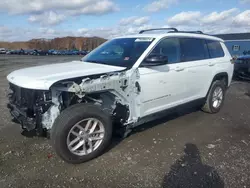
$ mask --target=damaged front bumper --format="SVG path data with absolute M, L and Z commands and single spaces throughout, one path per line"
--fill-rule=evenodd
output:
M 43 134 L 44 130 L 42 123 L 42 119 L 43 113 L 44 113 L 50 108 L 51 104 L 51 102 L 47 102 L 43 99 L 47 96 L 44 95 L 44 91 L 37 91 L 18 87 L 18 86 L 11 84 L 10 85 L 10 90 L 8 95 L 9 101 L 8 105 L 7 106 L 14 121 L 20 124 L 21 124 L 22 129 L 25 130 L 30 131 L 35 130 L 39 136 L 40 135 Z
M 27 116 L 26 112 L 26 108 L 18 108 L 16 105 L 8 103 L 7 105 L 8 109 L 9 107 L 10 113 L 14 119 L 16 121 L 21 124 L 22 128 L 23 129 L 29 131 L 36 129 L 36 127 L 37 127 L 35 118 L 31 118 Z

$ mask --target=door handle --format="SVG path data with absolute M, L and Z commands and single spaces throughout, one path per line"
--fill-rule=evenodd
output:
M 209 61 L 208 66 L 214 66 L 216 64 L 211 62 L 210 62 Z
M 177 67 L 176 66 L 175 71 L 180 72 L 178 71 L 183 71 L 185 69 L 181 67 Z

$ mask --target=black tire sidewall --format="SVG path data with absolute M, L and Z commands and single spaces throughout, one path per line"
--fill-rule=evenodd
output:
M 209 108 L 210 108 L 212 113 L 216 113 L 219 112 L 222 107 L 224 103 L 225 95 L 226 88 L 223 82 L 221 81 L 215 81 L 212 85 L 211 89 L 210 90 L 208 98 L 209 102 Z M 215 108 L 214 106 L 213 108 L 213 100 L 212 102 L 214 92 L 217 87 L 220 87 L 222 89 L 223 95 L 222 101 L 219 107 Z
M 112 135 L 112 124 L 109 116 L 96 106 L 95 105 L 89 106 L 91 105 L 80 104 L 82 105 L 76 105 L 69 108 L 71 109 L 66 109 L 57 119 L 53 126 L 52 130 L 51 139 L 56 152 L 61 158 L 67 162 L 75 164 L 85 162 L 94 158 L 98 156 L 106 149 L 110 142 Z M 67 146 L 67 137 L 70 130 L 75 124 L 82 120 L 88 118 L 95 118 L 102 122 L 103 126 L 104 126 L 105 132 L 103 140 L 100 146 L 96 150 L 89 154 L 84 156 L 79 156 L 74 154 L 70 152 Z M 64 120 L 64 122 L 61 121 Z

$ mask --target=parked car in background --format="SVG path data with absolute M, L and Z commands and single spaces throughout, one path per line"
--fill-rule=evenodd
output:
M 61 50 L 61 55 L 66 55 L 67 51 L 65 50 Z
M 11 55 L 16 54 L 16 50 L 10 50 L 6 52 L 6 54 Z
M 17 50 L 16 49 L 15 54 L 20 55 L 25 55 L 25 53 L 24 49 L 19 49 L 21 50 Z
M 2 52 L 0 53 L 5 53 L 11 55 L 11 54 L 22 55 L 80 55 L 84 56 L 86 55 L 91 51 L 81 50 L 82 51 L 76 50 L 57 50 L 53 49 L 47 50 L 28 49 L 12 50 L 4 50 L 4 48 L 0 48 L 2 49 Z
M 48 54 L 51 55 L 53 55 L 53 53 L 55 50 L 54 49 L 50 49 L 49 51 L 48 49 Z
M 72 51 L 73 55 L 79 55 L 79 51 L 78 50 L 74 50 Z
M 58 50 L 54 50 L 50 53 L 52 53 L 52 55 L 58 55 Z
M 48 50 L 34 50 L 34 54 L 32 55 L 49 55 L 49 54 Z
M 53 55 L 62 55 L 62 53 L 63 55 L 62 50 L 56 50 L 55 54 Z
M 85 51 L 79 51 L 79 55 L 87 55 L 87 52 Z
M 16 50 L 8 50 L 6 53 L 6 54 L 11 55 L 16 53 Z
M 34 49 L 26 49 L 28 50 L 24 50 L 24 54 L 27 55 L 34 55 Z
M 21 50 L 14 50 L 13 53 L 15 55 L 21 55 Z
M 10 55 L 13 50 L 7 50 L 6 53 L 8 55 Z
M 73 51 L 70 50 L 66 50 L 65 53 L 65 55 L 73 55 Z
M 4 48 L 0 48 L 0 54 L 6 54 L 6 49 Z
M 250 80 L 250 55 L 243 55 L 245 56 L 240 56 L 235 60 L 234 69 L 234 76 L 239 79 L 241 79 Z

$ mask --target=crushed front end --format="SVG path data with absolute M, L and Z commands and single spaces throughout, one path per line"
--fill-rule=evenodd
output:
M 42 135 L 44 133 L 44 129 L 42 123 L 42 117 L 45 112 L 49 109 L 52 104 L 52 102 L 51 95 L 49 91 L 35 90 L 30 89 L 22 88 L 11 83 L 10 82 L 9 89 L 9 95 L 8 93 L 9 103 L 8 102 L 7 106 L 9 109 L 11 114 L 15 121 L 21 124 L 22 128 L 23 129 L 29 131 L 35 130 L 36 131 L 38 135 Z

